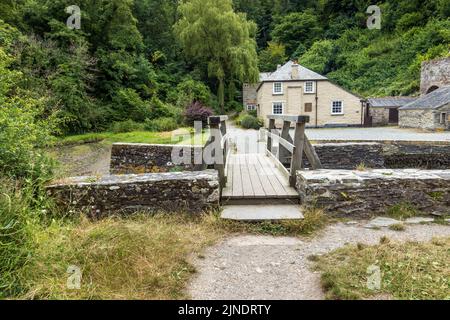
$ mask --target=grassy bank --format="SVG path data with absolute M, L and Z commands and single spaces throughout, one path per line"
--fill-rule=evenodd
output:
M 77 145 L 104 141 L 110 143 L 116 143 L 120 142 L 127 143 L 167 144 L 194 144 L 199 142 L 201 143 L 205 143 L 209 136 L 203 133 L 201 137 L 194 137 L 193 130 L 192 128 L 182 128 L 177 130 L 168 132 L 135 131 L 124 133 L 114 133 L 110 132 L 96 133 L 91 133 L 64 137 L 57 139 L 55 143 L 57 147 L 60 146 L 64 146 Z
M 329 299 L 353 299 L 370 298 L 376 296 L 380 296 L 396 299 L 409 300 L 450 299 L 449 290 L 450 269 L 448 261 L 450 246 L 450 238 L 438 239 L 426 244 L 416 243 L 397 244 L 391 243 L 385 238 L 380 245 L 368 247 L 362 245 L 345 247 L 318 259 L 317 268 L 322 274 L 322 283 Z M 367 289 L 367 268 L 372 265 L 380 266 L 382 274 L 382 283 L 381 290 L 377 292 Z
M 195 217 L 191 215 L 177 214 L 151 216 L 141 215 L 126 218 L 116 217 L 94 222 L 84 218 L 66 220 L 54 220 L 50 225 L 32 228 L 33 253 L 25 265 L 15 273 L 22 286 L 21 294 L 16 297 L 27 299 L 178 299 L 187 298 L 185 288 L 195 269 L 190 263 L 190 258 L 199 255 L 204 248 L 213 244 L 222 238 L 236 233 L 273 235 L 278 236 L 284 235 L 295 236 L 309 235 L 324 226 L 322 213 L 317 211 L 307 213 L 304 221 L 269 223 L 249 223 L 229 222 L 220 220 L 218 212 Z M 81 290 L 68 290 L 67 283 L 69 275 L 67 271 L 69 266 L 78 266 L 82 272 Z
M 37 247 L 33 260 L 20 272 L 27 286 L 26 292 L 20 298 L 33 299 L 175 299 L 186 298 L 184 292 L 185 284 L 194 270 L 188 262 L 189 255 L 199 252 L 204 246 L 213 244 L 222 234 L 211 228 L 206 228 L 201 219 L 190 219 L 186 216 L 139 216 L 131 218 L 112 218 L 95 222 L 83 219 L 77 222 L 60 224 L 56 222 L 34 235 Z M 67 270 L 70 265 L 78 266 L 82 272 L 81 290 L 69 290 L 66 285 L 68 277 Z

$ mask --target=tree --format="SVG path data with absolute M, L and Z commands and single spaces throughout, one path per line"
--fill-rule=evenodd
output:
M 232 82 L 235 78 L 240 81 L 257 82 L 259 73 L 257 59 L 255 35 L 257 26 L 252 22 L 248 22 L 244 14 L 234 12 L 231 0 L 190 0 L 178 5 L 181 18 L 174 26 L 175 32 L 187 56 L 208 64 L 208 75 L 218 80 L 218 95 L 220 107 L 223 113 L 225 102 L 225 80 Z
M 260 70 L 266 72 L 270 72 L 274 71 L 279 64 L 284 64 L 288 58 L 286 54 L 285 46 L 274 42 L 269 42 L 268 47 L 259 54 L 259 66 Z
M 329 40 L 316 41 L 309 50 L 302 56 L 300 60 L 301 64 L 321 74 L 327 74 L 332 71 L 333 60 L 335 57 L 335 48 L 333 42 Z
M 277 23 L 272 33 L 273 40 L 277 42 L 285 45 L 288 55 L 292 55 L 301 43 L 302 45 L 307 48 L 320 36 L 322 29 L 316 15 L 308 10 L 304 12 L 292 13 L 286 16 L 281 16 L 277 18 Z

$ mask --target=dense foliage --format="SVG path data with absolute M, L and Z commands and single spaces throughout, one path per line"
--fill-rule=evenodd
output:
M 390 0 L 373 2 L 368 0 L 327 0 L 315 1 L 293 0 L 235 0 L 236 8 L 247 13 L 249 18 L 257 22 L 259 29 L 257 40 L 259 47 L 259 63 L 261 71 L 271 72 L 288 57 L 299 60 L 301 64 L 327 76 L 331 79 L 347 88 L 365 96 L 404 95 L 416 94 L 419 88 L 420 66 L 422 61 L 450 55 L 450 0 Z M 369 16 L 366 12 L 367 8 L 374 4 L 380 5 L 382 17 L 381 30 L 369 30 L 366 23 Z
M 197 100 L 219 113 L 239 108 L 241 82 L 257 80 L 259 71 L 271 71 L 288 59 L 299 59 L 302 64 L 328 76 L 340 84 L 363 95 L 414 94 L 418 90 L 420 64 L 423 60 L 448 55 L 450 38 L 450 0 L 390 0 L 377 2 L 382 10 L 382 30 L 368 30 L 366 9 L 373 2 L 368 0 L 307 0 L 185 0 L 80 0 L 76 3 L 82 10 L 81 30 L 71 30 L 65 25 L 69 15 L 65 9 L 73 2 L 66 0 L 0 0 L 0 47 L 14 62 L 6 66 L 9 71 L 21 73 L 21 80 L 16 83 L 17 88 L 30 91 L 30 98 L 44 101 L 42 113 L 47 116 L 56 114 L 62 134 L 110 130 L 113 123 L 131 120 L 142 123 L 161 118 L 172 118 L 180 125 L 187 107 Z

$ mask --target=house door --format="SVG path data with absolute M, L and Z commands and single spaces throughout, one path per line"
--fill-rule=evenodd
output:
M 398 109 L 389 109 L 389 124 L 398 124 L 399 122 L 399 113 Z

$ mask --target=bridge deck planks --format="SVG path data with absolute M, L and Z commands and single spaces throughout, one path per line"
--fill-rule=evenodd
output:
M 263 198 L 289 199 L 298 197 L 298 193 L 294 188 L 290 187 L 289 182 L 286 177 L 282 174 L 271 159 L 264 154 L 235 154 L 230 156 L 227 168 L 228 183 L 224 189 L 222 196 L 229 199 L 265 199 Z

